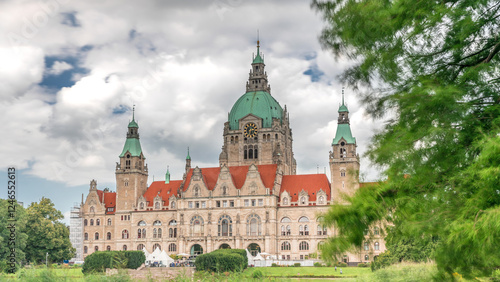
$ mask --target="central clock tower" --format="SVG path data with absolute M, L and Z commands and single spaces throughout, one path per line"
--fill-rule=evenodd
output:
M 254 164 L 277 164 L 280 171 L 285 175 L 296 174 L 296 162 L 294 158 L 292 147 L 293 138 L 289 123 L 289 118 L 286 107 L 283 109 L 271 94 L 271 88 L 269 84 L 263 57 L 260 52 L 259 40 L 257 42 L 257 53 L 253 60 L 246 87 L 246 93 L 241 96 L 233 106 L 228 116 L 228 120 L 224 125 L 223 137 L 224 141 L 219 159 L 220 166 L 240 166 Z

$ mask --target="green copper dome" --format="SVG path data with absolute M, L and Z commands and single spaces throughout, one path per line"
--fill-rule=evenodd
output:
M 279 104 L 268 92 L 262 91 L 255 91 L 251 92 L 247 92 L 239 98 L 233 106 L 229 114 L 229 122 L 231 131 L 239 128 L 239 120 L 249 114 L 252 114 L 262 119 L 263 127 L 270 128 L 272 125 L 273 118 L 277 118 L 281 120 L 283 113 L 283 109 Z
M 348 144 L 356 144 L 356 140 L 352 135 L 351 131 L 350 126 L 349 124 L 338 124 L 336 133 L 335 137 L 332 141 L 332 145 L 336 145 L 343 138 L 346 142 Z
M 131 128 L 138 128 L 138 124 L 136 123 L 134 119 L 129 123 L 128 127 Z
M 341 105 L 338 111 L 339 113 L 342 112 L 349 112 L 347 107 L 343 104 L 344 105 Z

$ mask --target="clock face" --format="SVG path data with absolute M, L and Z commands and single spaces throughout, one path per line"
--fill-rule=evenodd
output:
M 244 133 L 245 137 L 250 137 L 248 138 L 255 137 L 257 134 L 257 126 L 253 123 L 248 123 L 244 128 Z

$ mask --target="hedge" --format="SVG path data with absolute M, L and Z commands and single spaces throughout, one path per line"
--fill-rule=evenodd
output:
M 97 251 L 86 257 L 82 269 L 82 273 L 99 272 L 104 272 L 106 268 L 127 268 L 136 269 L 144 263 L 146 258 L 142 251 Z
M 248 259 L 246 255 L 246 251 L 243 249 L 220 249 L 215 251 L 197 256 L 195 262 L 196 270 L 199 271 L 223 272 L 232 271 L 241 271 L 247 267 L 248 263 Z

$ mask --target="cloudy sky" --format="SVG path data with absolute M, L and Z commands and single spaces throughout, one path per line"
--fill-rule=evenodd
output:
M 149 181 L 163 179 L 168 165 L 174 180 L 182 178 L 187 146 L 191 148 L 192 166 L 207 167 L 217 166 L 222 144 L 223 125 L 234 102 L 244 93 L 252 56 L 256 49 L 256 38 L 258 30 L 273 95 L 282 106 L 287 106 L 294 135 L 294 152 L 300 174 L 323 172 L 328 165 L 328 153 L 336 128 L 337 111 L 341 98 L 341 85 L 337 77 L 349 63 L 343 60 L 337 60 L 327 51 L 321 49 L 317 38 L 324 24 L 319 14 L 310 9 L 310 1 L 254 1 L 232 0 L 198 1 L 139 1 L 5 0 L 0 2 L 0 118 L 3 133 L 0 149 L 1 182 L 6 184 L 7 167 L 16 166 L 18 173 L 18 199 L 27 205 L 43 196 L 52 199 L 58 209 L 67 214 L 73 204 L 81 201 L 81 193 L 87 194 L 90 180 L 97 179 L 99 189 L 116 190 L 114 168 L 124 144 L 127 127 L 132 115 L 132 105 L 136 105 L 135 117 L 140 127 L 141 144 L 149 167 Z M 358 153 L 363 154 L 373 133 L 379 128 L 380 121 L 374 121 L 367 117 L 351 90 L 346 88 L 346 100 L 351 114 L 351 127 L 358 143 Z M 363 157 L 361 168 L 366 180 L 377 180 L 380 174 Z

